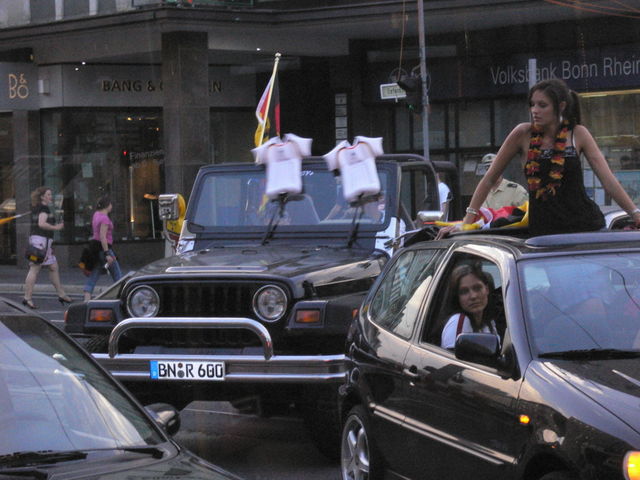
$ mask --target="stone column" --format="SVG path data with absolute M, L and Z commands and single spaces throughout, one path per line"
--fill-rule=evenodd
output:
M 16 203 L 16 214 L 29 212 L 31 208 L 30 193 L 42 183 L 42 168 L 40 142 L 40 116 L 38 111 L 15 110 L 12 115 L 13 143 L 14 162 L 13 169 Z M 30 215 L 26 215 L 16 220 L 16 253 L 18 266 L 25 267 L 27 262 L 23 255 L 30 232 Z
M 162 35 L 163 123 L 164 127 L 165 175 L 165 193 L 181 193 L 186 199 L 190 194 L 198 168 L 209 162 L 210 124 L 209 104 L 208 37 L 206 32 L 170 32 Z

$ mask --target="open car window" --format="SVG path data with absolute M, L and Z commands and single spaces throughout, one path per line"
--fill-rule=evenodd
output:
M 449 261 L 445 272 L 440 278 L 433 298 L 438 300 L 430 302 L 430 309 L 427 313 L 420 337 L 421 342 L 441 346 L 443 330 L 448 321 L 453 317 L 459 318 L 461 311 L 459 304 L 456 300 L 457 292 L 453 291 L 450 284 L 452 275 L 456 267 L 463 265 L 475 265 L 485 274 L 489 284 L 488 302 L 485 313 L 492 323 L 491 331 L 495 331 L 503 340 L 506 327 L 505 311 L 503 301 L 502 282 L 500 270 L 496 264 L 484 258 L 467 254 L 455 254 Z

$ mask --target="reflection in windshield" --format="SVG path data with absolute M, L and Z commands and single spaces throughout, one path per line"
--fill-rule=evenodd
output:
M 205 227 L 249 227 L 260 226 L 265 227 L 275 222 L 279 226 L 343 226 L 348 229 L 354 218 L 364 225 L 384 225 L 386 218 L 387 199 L 384 194 L 387 178 L 385 172 L 379 172 L 383 193 L 365 198 L 360 206 L 347 203 L 343 197 L 340 182 L 340 177 L 336 177 L 323 166 L 316 170 L 308 168 L 302 172 L 303 193 L 295 195 L 289 195 L 285 198 L 270 200 L 265 195 L 265 179 L 263 170 L 227 173 L 218 172 L 210 174 L 202 183 L 202 188 L 197 194 L 197 201 L 191 200 L 196 205 L 192 222 Z
M 521 264 L 527 320 L 534 344 L 540 353 L 598 349 L 640 350 L 640 253 L 626 253 L 538 259 Z
M 53 328 L 43 322 L 23 318 L 3 319 L 0 323 L 0 447 L 0 456 L 20 451 L 54 450 L 61 451 L 118 448 L 137 445 L 157 444 L 164 441 L 148 419 L 140 414 L 134 404 L 114 388 L 114 383 L 84 357 Z

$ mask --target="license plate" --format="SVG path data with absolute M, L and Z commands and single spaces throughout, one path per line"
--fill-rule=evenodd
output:
M 225 366 L 223 362 L 200 362 L 196 361 L 192 362 L 170 361 L 150 361 L 150 375 L 151 379 L 160 380 L 175 380 L 182 381 L 193 380 L 216 381 L 224 380 L 225 376 Z

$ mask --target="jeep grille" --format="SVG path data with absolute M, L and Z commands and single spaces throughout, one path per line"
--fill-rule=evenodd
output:
M 159 315 L 163 317 L 180 316 L 193 316 L 244 317 L 255 318 L 252 308 L 252 297 L 261 284 L 251 283 L 203 283 L 178 283 L 154 286 L 159 295 L 161 307 Z

